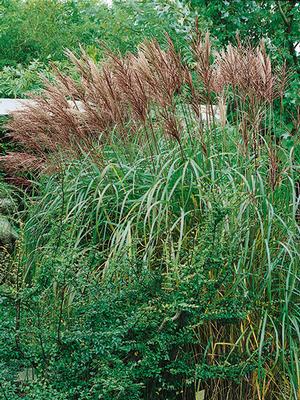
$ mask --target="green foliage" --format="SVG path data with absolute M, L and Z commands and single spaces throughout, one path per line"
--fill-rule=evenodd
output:
M 274 51 L 274 55 L 282 61 L 287 59 L 291 65 L 294 63 L 295 49 L 290 47 L 290 43 L 295 46 L 299 39 L 298 28 L 299 30 L 299 3 L 296 1 L 276 1 L 268 0 L 246 1 L 240 0 L 228 1 L 210 0 L 212 1 L 200 0 L 191 0 L 191 6 L 197 10 L 203 17 L 207 19 L 210 25 L 210 30 L 222 47 L 229 42 L 235 42 L 237 33 L 242 40 L 250 40 L 257 44 L 263 37 Z
M 46 72 L 45 66 L 41 63 L 37 61 L 33 61 L 26 67 L 24 67 L 20 64 L 15 67 L 9 66 L 4 67 L 0 72 L 0 97 L 7 98 L 21 98 L 25 96 L 30 92 L 39 91 L 42 85 L 42 77 L 38 74 L 43 73 L 45 76 L 47 71 Z
M 18 221 L 19 236 L 13 252 L 0 248 L 0 399 L 54 400 L 194 400 L 196 390 L 205 390 L 205 399 L 216 400 L 231 399 L 295 400 L 299 398 L 300 343 L 299 272 L 299 138 L 292 123 L 297 105 L 298 80 L 294 77 L 282 103 L 271 109 L 259 110 L 265 130 L 259 129 L 258 149 L 253 150 L 252 136 L 255 132 L 245 110 L 241 110 L 243 124 L 220 126 L 214 123 L 204 130 L 182 103 L 182 117 L 176 116 L 181 135 L 177 142 L 166 140 L 153 109 L 153 144 L 141 127 L 132 140 L 122 140 L 111 131 L 110 142 L 100 148 L 95 142 L 93 155 L 85 154 L 75 160 L 55 159 L 57 169 L 32 182 L 31 193 L 23 193 L 22 210 L 12 218 Z M 180 2 L 146 1 L 116 2 L 112 9 L 85 1 L 15 1 L 2 1 L 1 58 L 6 66 L 0 73 L 0 96 L 21 96 L 28 90 L 38 90 L 40 83 L 37 72 L 44 71 L 52 77 L 46 64 L 48 59 L 63 60 L 62 49 L 68 47 L 76 50 L 80 40 L 94 59 L 103 57 L 103 49 L 94 47 L 95 38 L 103 39 L 108 47 L 123 52 L 135 49 L 141 39 L 155 36 L 163 43 L 165 30 L 169 31 L 177 47 L 188 57 L 183 41 L 190 35 L 194 12 Z M 236 1 L 192 1 L 201 16 L 200 28 L 206 28 L 205 19 L 221 44 L 234 39 L 236 29 L 256 40 L 265 34 L 278 51 L 278 61 L 287 55 L 290 66 L 295 61 L 287 44 L 295 38 L 294 24 L 288 37 L 284 26 L 276 27 L 282 17 L 277 8 L 270 12 L 269 2 Z M 1 183 L 0 195 L 12 197 L 12 189 Z M 282 12 L 292 19 L 287 2 L 281 2 Z M 246 148 L 241 137 L 244 126 L 249 139 Z M 282 112 L 275 114 L 280 107 L 289 107 L 282 122 Z M 4 153 L 8 148 L 6 142 L 1 148 Z
M 2 387 L 12 399 L 20 392 L 27 399 L 44 399 L 46 395 L 59 399 L 148 399 L 159 400 L 192 399 L 198 382 L 210 398 L 214 398 L 214 386 L 219 379 L 226 384 L 230 398 L 255 398 L 259 393 L 265 399 L 294 399 L 298 389 L 297 374 L 299 307 L 297 303 L 296 272 L 299 265 L 299 252 L 297 246 L 298 227 L 295 220 L 294 166 L 291 154 L 281 149 L 281 181 L 274 189 L 270 186 L 268 149 L 262 147 L 258 167 L 255 159 L 245 158 L 236 145 L 240 138 L 235 130 L 216 127 L 206 133 L 215 139 L 210 142 L 209 157 L 204 156 L 198 138 L 184 137 L 181 146 L 158 139 L 159 153 L 152 156 L 139 142 L 125 145 L 117 142 L 106 147 L 100 164 L 86 156 L 63 167 L 62 171 L 40 181 L 37 194 L 30 198 L 21 237 L 10 267 L 16 276 L 2 291 L 0 340 L 1 360 L 3 364 Z M 16 374 L 26 367 L 34 367 L 36 381 L 16 384 Z
M 26 64 L 34 59 L 38 59 L 43 62 L 50 59 L 55 60 L 63 58 L 63 50 L 67 47 L 73 48 L 78 46 L 80 42 L 88 44 L 90 40 L 95 41 L 95 32 L 97 23 L 100 17 L 107 18 L 107 8 L 104 6 L 96 7 L 96 2 L 92 1 L 75 1 L 69 0 L 65 2 L 61 2 L 57 0 L 29 0 L 24 2 L 17 0 L 9 1 L 3 0 L 1 6 L 1 34 L 0 38 L 1 46 L 1 58 L 2 66 L 7 65 L 11 65 L 15 66 L 18 63 Z
M 57 0 L 30 0 L 22 1 L 18 0 L 8 1 L 3 0 L 1 7 L 0 54 L 1 66 L 15 66 L 19 63 L 28 64 L 36 59 L 44 63 L 50 61 L 65 60 L 64 49 L 78 50 L 81 43 L 91 55 L 98 57 L 102 55 L 103 49 L 99 49 L 98 41 L 104 42 L 106 47 L 112 50 L 118 50 L 124 53 L 129 50 L 133 52 L 144 39 L 156 37 L 160 42 L 164 41 L 165 32 L 169 32 L 172 38 L 177 38 L 177 42 L 183 44 L 194 20 L 193 14 L 188 7 L 179 3 L 142 0 L 136 2 L 130 1 L 118 1 L 110 8 L 96 1 L 80 1 L 70 0 L 62 2 Z
M 97 1 L 85 1 L 70 0 L 62 2 L 58 0 L 28 0 L 24 1 L 16 0 L 11 1 L 1 0 L 0 5 L 0 97 L 25 97 L 31 91 L 39 90 L 42 86 L 41 73 L 47 76 L 51 75 L 50 62 L 59 62 L 60 69 L 68 70 L 69 66 L 64 53 L 67 48 L 77 52 L 81 44 L 93 59 L 100 59 L 107 50 L 119 51 L 123 54 L 129 51 L 135 52 L 139 44 L 145 39 L 156 38 L 162 44 L 166 42 L 165 33 L 168 32 L 178 49 L 185 53 L 186 41 L 190 34 L 195 20 L 195 13 L 180 2 L 153 0 L 125 1 L 115 1 L 111 9 Z M 201 26 L 205 27 L 205 21 L 201 19 Z

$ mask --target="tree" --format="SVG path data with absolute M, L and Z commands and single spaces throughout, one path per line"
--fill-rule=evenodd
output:
M 224 45 L 235 40 L 237 32 L 241 39 L 251 40 L 255 45 L 261 38 L 265 38 L 267 43 L 274 51 L 278 60 L 286 59 L 289 66 L 296 68 L 299 74 L 299 58 L 296 52 L 296 47 L 299 43 L 300 3 L 295 0 L 281 1 L 283 0 L 222 0 L 191 0 L 191 7 L 201 15 L 208 19 L 211 32 L 217 39 L 220 45 Z

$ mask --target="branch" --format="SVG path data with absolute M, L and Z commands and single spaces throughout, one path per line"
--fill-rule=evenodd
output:
M 290 26 L 290 22 L 287 18 L 287 17 L 282 8 L 280 2 L 280 0 L 277 0 L 277 5 L 280 13 L 283 19 L 285 24 L 288 26 Z
M 177 311 L 175 315 L 172 318 L 168 319 L 170 318 L 165 318 L 158 329 L 158 332 L 161 332 L 164 327 L 169 320 L 173 321 L 173 322 L 179 319 L 182 313 L 182 311 Z
M 281 5 L 280 0 L 277 0 L 277 6 L 285 25 L 285 34 L 288 45 L 288 49 L 293 61 L 295 67 L 298 74 L 300 74 L 300 70 L 298 62 L 298 58 L 295 50 L 296 48 L 290 36 L 290 35 L 292 31 L 293 19 L 293 14 L 289 19 L 283 10 Z M 296 1 L 293 1 L 293 0 L 288 3 L 292 6 L 288 9 L 288 12 L 292 11 L 296 4 Z

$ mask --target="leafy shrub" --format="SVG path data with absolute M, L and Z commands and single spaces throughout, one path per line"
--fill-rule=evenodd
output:
M 62 2 L 55 0 L 30 0 L 22 1 L 18 0 L 8 1 L 4 0 L 1 5 L 2 16 L 1 21 L 0 49 L 1 66 L 15 66 L 19 63 L 26 65 L 36 59 L 47 64 L 49 60 L 56 61 L 64 61 L 64 50 L 68 48 L 74 51 L 79 49 L 80 44 L 84 46 L 90 54 L 99 57 L 102 53 L 101 48 L 94 47 L 97 40 L 102 40 L 111 50 L 119 50 L 124 54 L 127 50 L 134 51 L 139 43 L 146 38 L 156 37 L 160 42 L 164 40 L 164 32 L 168 31 L 177 43 L 183 44 L 194 20 L 192 12 L 179 1 L 175 3 L 171 1 L 164 2 L 145 0 L 135 2 L 129 1 L 116 1 L 111 8 L 98 1 L 75 1 L 69 0 Z
M 42 86 L 42 79 L 40 74 L 45 74 L 48 72 L 48 78 L 52 75 L 46 69 L 44 65 L 38 61 L 34 61 L 29 64 L 25 69 L 21 64 L 14 67 L 8 66 L 3 68 L 0 72 L 0 97 L 7 98 L 19 98 L 26 97 L 30 92 L 32 93 L 40 91 Z
M 2 15 L 1 22 L 1 34 L 0 38 L 1 46 L 1 54 L 2 66 L 9 65 L 15 66 L 19 63 L 25 64 L 29 63 L 34 59 L 38 59 L 43 62 L 50 60 L 48 59 L 57 60 L 63 58 L 63 51 L 65 47 L 77 48 L 80 41 L 88 43 L 88 38 L 93 37 L 93 42 L 95 40 L 94 33 L 98 21 L 95 13 L 97 12 L 99 17 L 107 17 L 108 11 L 105 6 L 96 6 L 96 2 L 92 1 L 82 1 L 78 2 L 70 1 L 62 2 L 55 0 L 28 0 L 24 2 L 18 0 L 8 1 L 4 0 L 1 5 L 1 11 Z

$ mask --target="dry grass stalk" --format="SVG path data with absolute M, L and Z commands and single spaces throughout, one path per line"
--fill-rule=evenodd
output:
M 3 161 L 4 167 L 7 173 L 14 174 L 17 172 L 26 172 L 30 171 L 34 172 L 43 168 L 44 166 L 44 161 L 43 159 L 27 153 L 17 152 L 10 152 L 4 157 Z
M 182 86 L 185 82 L 185 68 L 182 63 L 180 57 L 181 56 L 176 53 L 173 42 L 168 38 L 169 47 L 167 51 L 163 51 L 160 47 L 157 41 L 147 42 L 141 46 L 138 55 L 137 70 L 141 80 L 145 84 L 146 92 L 151 99 L 159 103 L 163 107 L 173 105 L 174 95 L 179 92 Z
M 196 70 L 205 89 L 208 103 L 211 99 L 210 98 L 214 76 L 214 71 L 212 62 L 211 47 L 211 42 L 210 37 L 208 32 L 207 32 L 203 41 L 202 35 L 198 33 L 195 40 L 192 45 L 193 52 L 196 63 Z
M 259 101 L 271 103 L 278 94 L 276 87 L 276 76 L 272 73 L 271 62 L 266 53 L 265 47 L 263 41 L 258 48 L 253 48 L 249 46 L 244 47 L 239 44 L 236 48 L 230 44 L 226 49 L 216 54 L 216 58 L 214 68 L 214 82 L 213 89 L 216 93 L 222 91 L 227 85 L 237 90 L 243 100 L 248 98 L 252 101 Z
M 242 115 L 241 133 L 246 147 L 252 139 L 258 147 L 258 134 L 262 105 L 272 102 L 283 90 L 272 71 L 270 60 L 266 53 L 263 43 L 257 48 L 230 45 L 224 50 L 216 54 L 215 61 L 212 62 L 211 40 L 208 33 L 203 37 L 197 32 L 196 38 L 192 46 L 198 80 L 193 79 L 191 69 L 184 65 L 171 40 L 168 38 L 168 48 L 165 52 L 155 40 L 141 44 L 137 55 L 129 54 L 123 57 L 108 52 L 106 61 L 99 66 L 82 51 L 80 59 L 68 51 L 68 57 L 73 64 L 79 77 L 79 81 L 66 76 L 56 69 L 56 79 L 54 83 L 45 80 L 45 89 L 42 95 L 35 98 L 35 104 L 15 113 L 13 119 L 8 125 L 12 139 L 23 147 L 32 163 L 36 160 L 37 168 L 50 161 L 55 153 L 62 150 L 71 157 L 78 156 L 82 152 L 93 153 L 95 141 L 102 143 L 110 140 L 114 126 L 123 140 L 128 140 L 128 134 L 139 134 L 141 126 L 147 134 L 149 127 L 155 143 L 156 133 L 148 111 L 154 104 L 163 123 L 164 133 L 180 142 L 181 132 L 176 107 L 183 85 L 188 86 L 190 93 L 190 105 L 199 122 L 200 139 L 205 153 L 206 147 L 202 120 L 203 110 L 200 104 L 206 103 L 206 120 L 209 126 L 215 119 L 213 102 L 219 101 L 222 126 L 226 124 L 226 91 L 231 88 L 238 92 L 243 102 L 250 102 L 251 107 Z M 7 169 L 11 163 L 11 171 L 18 167 L 9 154 L 1 159 Z M 252 138 L 248 126 L 256 127 Z M 80 110 L 77 104 L 80 100 Z

